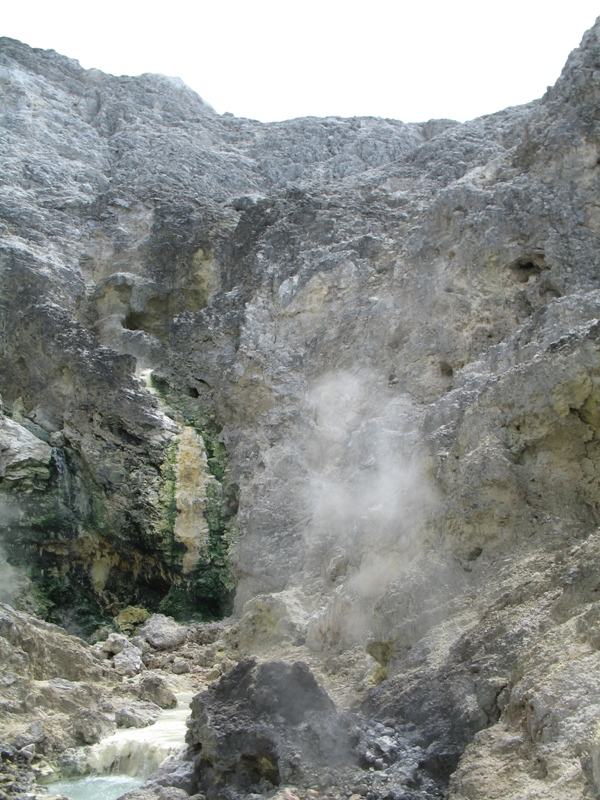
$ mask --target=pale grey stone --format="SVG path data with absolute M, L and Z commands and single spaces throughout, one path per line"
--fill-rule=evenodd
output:
M 138 631 L 138 636 L 154 648 L 160 650 L 166 650 L 171 649 L 180 645 L 185 641 L 188 635 L 188 627 L 179 624 L 173 619 L 160 614 L 154 614 L 149 619 Z
M 94 744 L 114 732 L 116 725 L 107 715 L 100 712 L 86 709 L 80 709 L 72 718 L 73 729 L 76 737 L 81 739 L 86 744 Z
M 142 671 L 143 667 L 142 655 L 142 651 L 133 645 L 131 645 L 115 655 L 112 660 L 113 668 L 118 674 L 125 675 L 134 675 Z
M 161 712 L 161 708 L 154 703 L 144 702 L 121 707 L 115 711 L 115 721 L 118 727 L 134 728 L 145 727 L 154 723 L 158 718 Z

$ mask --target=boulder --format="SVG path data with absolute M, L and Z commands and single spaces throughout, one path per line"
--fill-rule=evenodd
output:
M 125 635 L 118 633 L 110 633 L 104 642 L 103 641 L 100 649 L 109 655 L 115 655 L 122 652 L 129 644 L 129 640 Z
M 190 673 L 191 669 L 189 661 L 185 659 L 178 659 L 173 662 L 171 667 L 171 671 L 175 674 L 181 674 Z
M 71 716 L 73 729 L 76 739 L 82 740 L 86 744 L 94 744 L 113 733 L 116 727 L 114 722 L 105 714 L 101 712 L 89 709 L 81 709 Z
M 185 642 L 189 632 L 187 627 L 179 624 L 172 618 L 159 614 L 154 614 L 148 620 L 138 631 L 138 636 L 149 644 L 154 648 L 160 650 L 168 650 L 179 646 Z
M 152 702 L 164 709 L 169 708 L 173 708 L 177 706 L 177 700 L 173 692 L 168 688 L 166 680 L 161 676 L 152 672 L 146 672 L 141 676 L 139 685 L 140 687 L 140 699 Z
M 161 712 L 161 708 L 157 704 L 147 701 L 128 705 L 119 708 L 115 713 L 115 721 L 118 727 L 132 728 L 139 728 L 154 724 L 158 718 Z
M 276 786 L 283 782 L 309 782 L 314 773 L 349 765 L 354 762 L 353 744 L 347 721 L 337 711 L 331 699 L 315 679 L 307 665 L 301 662 L 290 664 L 275 661 L 259 664 L 255 659 L 246 659 L 192 701 L 192 713 L 186 741 L 200 753 L 197 773 L 199 789 L 216 799 L 227 785 L 240 792 L 262 791 Z
M 133 645 L 129 644 L 129 646 L 119 653 L 115 655 L 112 661 L 114 669 L 118 674 L 125 675 L 133 675 L 139 673 L 143 668 L 142 654 L 141 650 Z
M 150 615 L 146 609 L 138 606 L 128 606 L 119 612 L 113 619 L 114 624 L 118 631 L 127 634 L 132 634 L 138 626 L 142 625 L 147 620 Z
M 138 673 L 143 669 L 142 650 L 138 647 L 125 635 L 118 633 L 111 633 L 104 642 L 94 645 L 104 657 L 110 659 L 114 669 L 119 675 L 133 675 Z
M 16 736 L 13 742 L 14 747 L 21 749 L 26 746 L 38 744 L 42 742 L 46 735 L 42 722 L 38 720 L 32 723 L 27 729 L 27 730 Z
M 0 604 L 0 636 L 12 647 L 27 656 L 27 673 L 36 680 L 47 680 L 53 678 L 77 681 L 84 680 L 97 680 L 106 675 L 106 671 L 90 646 L 80 639 L 68 635 L 64 629 L 21 612 L 17 611 L 8 605 Z
M 31 485 L 40 480 L 47 481 L 50 476 L 50 464 L 52 453 L 51 447 L 33 434 L 23 426 L 4 416 L 0 408 L 0 478 L 8 482 L 21 482 Z

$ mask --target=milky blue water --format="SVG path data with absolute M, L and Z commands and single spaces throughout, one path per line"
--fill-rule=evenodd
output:
M 140 777 L 120 774 L 118 775 L 109 775 L 87 776 L 59 781 L 48 785 L 49 792 L 53 794 L 63 794 L 75 800 L 114 800 L 129 791 L 136 788 L 142 784 L 144 779 Z
M 88 765 L 96 774 L 58 781 L 47 785 L 50 794 L 63 794 L 74 800 L 113 800 L 141 785 L 167 757 L 178 752 L 183 748 L 191 693 L 177 693 L 178 704 L 176 708 L 163 711 L 156 723 L 145 728 L 118 729 L 113 735 L 90 747 L 87 757 Z

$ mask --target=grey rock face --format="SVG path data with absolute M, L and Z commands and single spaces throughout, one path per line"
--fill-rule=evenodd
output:
M 330 663 L 363 646 L 378 664 L 376 678 L 388 677 L 365 701 L 370 716 L 418 725 L 429 762 L 446 776 L 463 754 L 450 784 L 451 797 L 474 799 L 514 792 L 564 800 L 598 792 L 600 777 L 595 707 L 583 698 L 595 692 L 596 608 L 594 570 L 600 502 L 598 321 L 600 317 L 599 127 L 600 36 L 597 23 L 571 56 L 557 84 L 540 100 L 461 125 L 443 120 L 411 126 L 388 120 L 307 119 L 267 125 L 218 115 L 189 89 L 160 77 L 116 78 L 84 70 L 73 60 L 0 39 L 2 184 L 0 192 L 0 380 L 5 416 L 0 422 L 0 490 L 7 513 L 1 543 L 11 568 L 27 572 L 61 621 L 93 627 L 126 605 L 206 618 L 227 615 L 234 582 L 236 620 L 229 639 L 245 655 L 285 646 Z
M 33 764 L 31 775 L 27 769 L 21 779 L 26 784 L 38 774 L 41 759 L 51 757 L 82 742 L 95 741 L 114 730 L 114 724 L 105 712 L 108 697 L 116 682 L 115 676 L 83 641 L 68 635 L 64 630 L 23 613 L 16 612 L 9 606 L 3 604 L 0 608 L 0 680 L 2 687 L 2 701 L 0 705 L 0 741 L 7 747 L 8 756 L 2 756 L 6 774 L 13 774 L 13 767 Z M 18 796 L 20 783 L 16 781 L 14 785 L 5 787 L 10 795 Z
M 10 607 L 3 604 L 0 607 L 0 636 L 7 646 L 15 649 L 27 666 L 23 671 L 33 679 L 46 680 L 52 678 L 61 678 L 69 680 L 78 680 L 85 676 L 90 680 L 98 679 L 106 675 L 106 671 L 101 663 L 94 656 L 90 648 L 83 642 L 71 636 L 58 627 L 15 611 Z

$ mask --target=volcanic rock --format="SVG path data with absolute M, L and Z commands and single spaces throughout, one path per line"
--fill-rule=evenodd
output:
M 217 797 L 226 785 L 241 792 L 263 791 L 281 783 L 307 782 L 318 771 L 328 769 L 335 772 L 336 768 L 353 762 L 352 741 L 347 722 L 336 710 L 333 703 L 305 664 L 298 662 L 291 665 L 278 662 L 259 663 L 248 658 L 193 700 L 187 742 L 200 753 L 197 771 L 198 787 L 210 797 Z
M 600 493 L 600 126 L 600 28 L 597 21 L 570 57 L 557 83 L 539 100 L 462 124 L 446 120 L 411 124 L 377 119 L 303 119 L 266 124 L 219 114 L 187 87 L 163 76 L 113 77 L 54 53 L 0 38 L 2 175 L 0 198 L 0 481 L 2 597 L 87 636 L 130 607 L 164 615 L 147 623 L 148 663 L 177 663 L 172 647 L 198 645 L 186 661 L 216 671 L 239 655 L 311 662 L 331 693 L 356 703 L 371 726 L 358 743 L 365 775 L 351 780 L 373 796 L 437 791 L 442 780 L 455 800 L 518 796 L 572 800 L 600 792 L 597 684 Z M 218 786 L 272 786 L 297 774 L 284 688 L 272 695 L 286 712 L 281 718 L 261 692 L 262 666 L 243 661 L 239 696 L 227 676 L 199 704 L 190 736 Z M 93 676 L 105 682 L 107 668 L 81 641 L 1 608 L 0 665 L 6 694 L 0 712 L 19 735 L 33 723 L 33 706 L 64 704 L 66 717 L 96 703 Z M 284 675 L 305 688 L 310 701 L 303 723 L 323 739 L 328 725 L 310 703 L 319 694 L 302 666 L 263 665 L 280 688 Z M 175 701 L 159 676 L 142 675 L 134 690 L 163 707 Z M 205 623 L 234 614 L 218 642 L 172 621 Z M 41 748 L 68 746 L 68 719 L 60 726 L 45 723 Z M 219 709 L 218 694 L 247 727 L 223 714 L 213 730 L 200 707 Z M 307 765 L 328 750 L 307 750 Z

